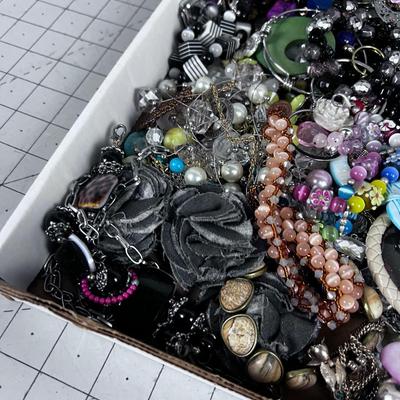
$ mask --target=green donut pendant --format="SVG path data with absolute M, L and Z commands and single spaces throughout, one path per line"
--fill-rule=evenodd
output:
M 271 25 L 271 31 L 265 39 L 264 45 L 269 55 L 271 65 L 276 73 L 282 75 L 282 71 L 274 66 L 278 65 L 291 76 L 306 74 L 309 63 L 299 63 L 289 58 L 288 53 L 289 49 L 307 42 L 308 37 L 306 28 L 311 23 L 311 18 L 300 16 L 292 16 L 294 17 L 284 18 Z M 268 64 L 265 59 L 264 49 L 262 47 L 256 54 L 257 59 L 264 67 L 268 68 Z M 325 35 L 328 45 L 335 50 L 336 44 L 335 38 L 332 32 L 327 32 Z

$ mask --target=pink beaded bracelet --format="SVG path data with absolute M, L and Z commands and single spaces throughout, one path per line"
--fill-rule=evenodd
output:
M 106 305 L 106 306 L 120 303 L 126 300 L 132 296 L 136 291 L 139 283 L 138 278 L 136 273 L 132 271 L 129 271 L 129 282 L 125 291 L 117 295 L 109 296 L 104 297 L 93 294 L 89 286 L 89 280 L 87 277 L 82 279 L 80 284 L 83 295 L 89 300 L 97 304 Z

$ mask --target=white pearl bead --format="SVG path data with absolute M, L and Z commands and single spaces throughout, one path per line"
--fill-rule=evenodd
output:
M 195 186 L 201 185 L 207 182 L 207 175 L 204 169 L 199 167 L 191 167 L 187 169 L 185 173 L 184 178 L 186 185 Z
M 264 103 L 268 98 L 268 89 L 265 83 L 257 83 L 252 85 L 251 85 L 248 90 L 247 95 L 251 102 L 254 104 L 258 105 Z
M 267 167 L 263 167 L 258 171 L 257 178 L 257 182 L 259 183 L 263 183 L 266 177 L 267 177 L 268 169 Z
M 181 37 L 184 42 L 192 40 L 195 38 L 195 34 L 193 30 L 189 28 L 185 28 L 181 33 Z
M 209 48 L 210 53 L 216 58 L 218 58 L 222 55 L 223 51 L 223 47 L 218 43 L 213 43 Z
M 391 136 L 390 136 L 389 140 L 389 144 L 390 146 L 395 148 L 400 147 L 400 133 L 396 133 Z
M 229 63 L 225 68 L 225 73 L 226 77 L 230 79 L 234 79 L 236 74 L 237 68 L 236 64 L 234 63 Z
M 224 20 L 230 22 L 235 22 L 236 20 L 236 16 L 235 12 L 231 10 L 226 10 L 223 16 L 223 18 Z
M 241 192 L 241 188 L 239 184 L 235 183 L 225 183 L 223 186 L 224 192 L 227 193 L 236 193 Z
M 239 162 L 235 161 L 226 161 L 221 168 L 221 176 L 226 182 L 233 183 L 237 182 L 242 178 L 243 174 L 243 168 L 241 164 Z
M 203 93 L 207 91 L 211 88 L 212 82 L 212 81 L 209 77 L 203 76 L 205 77 L 202 77 L 197 80 L 193 89 L 193 93 L 197 93 L 198 94 Z
M 174 96 L 177 92 L 177 86 L 175 81 L 171 79 L 164 79 L 159 83 L 158 88 L 163 96 L 170 97 L 170 96 Z
M 233 120 L 233 124 L 236 125 L 244 123 L 248 114 L 247 109 L 244 104 L 240 103 L 234 103 L 232 104 L 234 113 Z

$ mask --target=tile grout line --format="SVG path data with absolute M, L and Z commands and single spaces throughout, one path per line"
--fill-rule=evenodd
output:
M 151 391 L 147 400 L 151 400 L 151 398 L 155 389 L 156 385 L 157 385 L 162 372 L 163 372 L 165 366 L 163 363 L 162 366 L 156 379 L 153 386 Z
M 211 395 L 210 400 L 213 400 L 214 394 L 216 390 L 216 387 L 214 387 L 214 388 Z
M 21 308 L 23 304 L 24 303 L 21 303 L 18 308 L 15 312 L 13 316 L 0 335 L 0 342 L 4 334 L 8 328 L 10 326 L 16 315 L 18 313 Z
M 104 362 L 99 371 L 99 372 L 96 377 L 88 393 L 87 398 L 88 399 L 91 394 L 92 391 L 97 382 L 99 377 L 105 366 L 111 354 L 115 347 L 115 343 L 114 342 Z
M 24 151 L 25 153 L 6 177 L 1 184 L 9 189 L 6 185 L 9 177 L 22 162 L 30 152 L 32 148 L 41 137 L 44 133 L 57 117 L 71 98 L 74 98 L 74 93 L 78 90 L 80 85 L 69 97 L 65 102 L 57 113 L 53 117 L 49 123 L 49 121 L 45 121 L 47 124 L 41 133 L 26 151 Z M 18 112 L 20 112 L 19 109 L 30 95 L 39 87 L 45 87 L 40 85 L 51 72 L 57 64 L 56 62 L 55 64 L 35 87 L 16 110 L 12 113 L 8 119 L 4 122 L 3 126 Z M 107 52 L 115 42 L 119 35 L 117 35 L 111 44 L 105 50 L 97 62 L 87 74 L 83 79 L 81 83 L 88 77 L 90 73 L 94 73 L 94 70 L 99 63 Z M 139 11 L 141 10 L 145 0 L 143 0 L 142 5 L 138 6 L 136 10 L 123 29 L 127 29 L 128 25 Z M 75 44 L 86 31 L 87 27 L 72 44 L 69 48 L 70 50 Z M 107 1 L 97 14 L 98 16 L 109 3 Z M 49 30 L 57 21 L 63 14 L 62 12 L 57 19 L 50 25 Z M 34 44 L 32 44 L 31 48 L 37 43 L 47 30 L 37 39 Z M 21 58 L 25 56 L 30 50 L 27 50 L 25 54 Z M 62 58 L 68 53 L 67 49 Z M 91 22 L 92 23 L 97 17 L 96 15 Z M 16 65 L 15 63 L 14 66 L 10 68 L 9 72 Z M 22 193 L 18 191 L 14 190 L 16 193 Z M 24 16 L 28 10 L 23 14 Z M 65 130 L 67 128 L 61 127 Z M 86 100 L 86 104 L 88 103 Z
M 45 128 L 34 142 L 28 149 L 27 152 L 31 151 L 30 150 L 40 138 L 52 122 L 59 114 L 64 107 L 70 99 L 68 96 L 68 99 L 64 102 L 59 110 L 53 117 L 49 123 L 48 121 Z M 2 182 L 3 185 L 7 180 L 9 176 L 10 176 L 26 157 L 26 153 L 17 163 Z M 25 102 L 39 86 L 40 85 L 36 85 L 35 87 L 20 105 L 8 119 L 5 123 L 7 123 Z M 79 36 L 71 45 L 66 51 L 62 57 L 64 57 L 67 53 L 77 42 L 80 38 L 83 32 Z M 94 18 L 92 17 L 93 21 L 99 15 L 109 2 L 106 2 L 105 4 L 99 11 Z M 63 15 L 65 11 L 50 25 L 49 29 L 54 25 L 59 18 Z M 47 30 L 43 33 L 35 42 L 30 48 L 32 48 L 44 34 Z M 48 75 L 52 71 L 53 67 L 46 75 L 42 80 L 43 81 Z M 104 52 L 101 57 L 106 53 Z M 23 14 L 24 16 L 27 11 Z M 90 71 L 87 75 L 89 75 Z
M 62 60 L 62 57 L 64 57 L 71 47 L 75 44 L 77 40 L 81 40 L 89 45 L 97 45 L 94 43 L 92 43 L 84 40 L 80 38 L 74 38 L 76 39 L 68 48 L 63 54 L 63 55 L 58 58 L 55 58 L 51 56 L 42 54 L 36 51 L 30 49 L 29 51 L 30 53 L 51 59 L 53 61 L 61 62 L 67 65 L 79 68 L 85 71 L 90 72 L 91 72 L 91 70 L 80 66 L 75 65 L 66 61 Z M 13 44 L 12 45 L 6 42 L 4 42 L 0 40 L 0 43 L 4 43 L 22 50 L 27 50 L 20 46 Z M 106 76 L 106 75 L 99 73 L 101 75 Z M 105 47 L 103 46 L 98 46 L 103 48 Z M 14 64 L 12 68 L 15 66 Z M 8 72 L 5 74 L 9 74 Z M 24 56 L 26 55 L 25 53 Z
M 93 67 L 91 73 L 95 69 L 102 59 L 107 52 L 108 50 L 112 50 L 111 47 L 117 39 L 119 35 L 118 36 L 117 35 L 111 44 L 110 44 L 104 53 L 101 57 Z M 127 23 L 122 29 L 120 32 L 120 33 L 125 29 L 129 26 L 128 25 L 130 22 L 139 11 L 141 8 L 141 6 L 138 6 L 136 11 L 134 12 L 132 16 Z M 143 4 L 146 0 L 143 0 Z M 123 53 L 121 53 L 120 57 L 121 57 Z M 73 92 L 75 93 L 77 89 Z
M 31 145 L 27 150 L 28 154 L 30 151 L 42 136 L 44 133 L 57 117 L 61 112 L 69 101 L 73 98 L 73 95 L 68 95 L 68 99 L 66 101 L 59 110 L 53 117 L 41 133 Z M 87 29 L 87 27 L 71 45 L 68 50 L 64 53 L 63 58 L 67 54 L 70 49 L 75 45 Z M 102 8 L 99 10 L 95 17 L 90 17 L 93 19 L 88 26 L 95 20 L 97 19 L 97 17 L 104 9 L 108 5 L 107 1 Z M 78 87 L 73 93 L 73 94 L 77 91 L 80 86 L 93 71 L 94 66 L 85 76 L 82 80 Z M 51 72 L 55 66 L 54 66 L 39 83 L 38 88 L 41 84 Z M 99 60 L 103 57 L 107 50 L 106 49 L 100 57 Z M 87 105 L 88 101 L 81 100 L 86 103 L 85 106 Z M 57 18 L 50 27 L 59 19 Z M 8 178 L 13 171 L 6 177 Z M 68 131 L 70 130 L 70 126 L 67 130 Z M 13 169 L 15 170 L 18 165 Z M 71 2 L 69 6 L 73 3 Z M 67 128 L 62 127 L 63 129 Z M 19 161 L 22 162 L 22 159 Z M 61 17 L 62 13 L 61 15 L 58 17 Z

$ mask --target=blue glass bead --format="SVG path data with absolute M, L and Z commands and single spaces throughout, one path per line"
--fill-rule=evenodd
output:
M 344 199 L 347 200 L 352 197 L 355 193 L 355 192 L 352 186 L 350 185 L 344 185 L 339 188 L 338 193 L 339 197 Z
M 337 34 L 337 40 L 339 44 L 343 46 L 347 44 L 349 45 L 353 45 L 356 43 L 356 39 L 355 35 L 351 32 L 346 31 L 342 31 Z
M 386 178 L 389 182 L 389 183 L 393 183 L 397 181 L 399 178 L 399 171 L 394 167 L 385 167 L 381 172 L 381 176 L 382 178 Z
M 327 10 L 328 9 L 332 7 L 333 1 L 334 0 L 308 0 L 307 3 L 307 7 L 311 9 Z
M 124 142 L 123 147 L 124 153 L 125 151 L 125 156 L 131 156 L 138 153 L 144 149 L 146 146 L 147 148 L 147 143 L 145 138 L 146 132 L 144 131 L 139 131 L 137 132 L 133 132 L 128 135 Z
M 183 172 L 185 168 L 185 164 L 180 158 L 176 157 L 176 158 L 171 159 L 169 163 L 169 168 L 172 173 L 178 174 Z
M 350 220 L 346 220 L 346 222 L 344 226 L 343 234 L 346 235 L 350 234 L 352 232 L 353 228 L 353 225 Z M 341 220 L 338 220 L 335 225 L 335 226 L 339 231 L 340 233 L 340 226 L 341 228 L 340 221 Z

